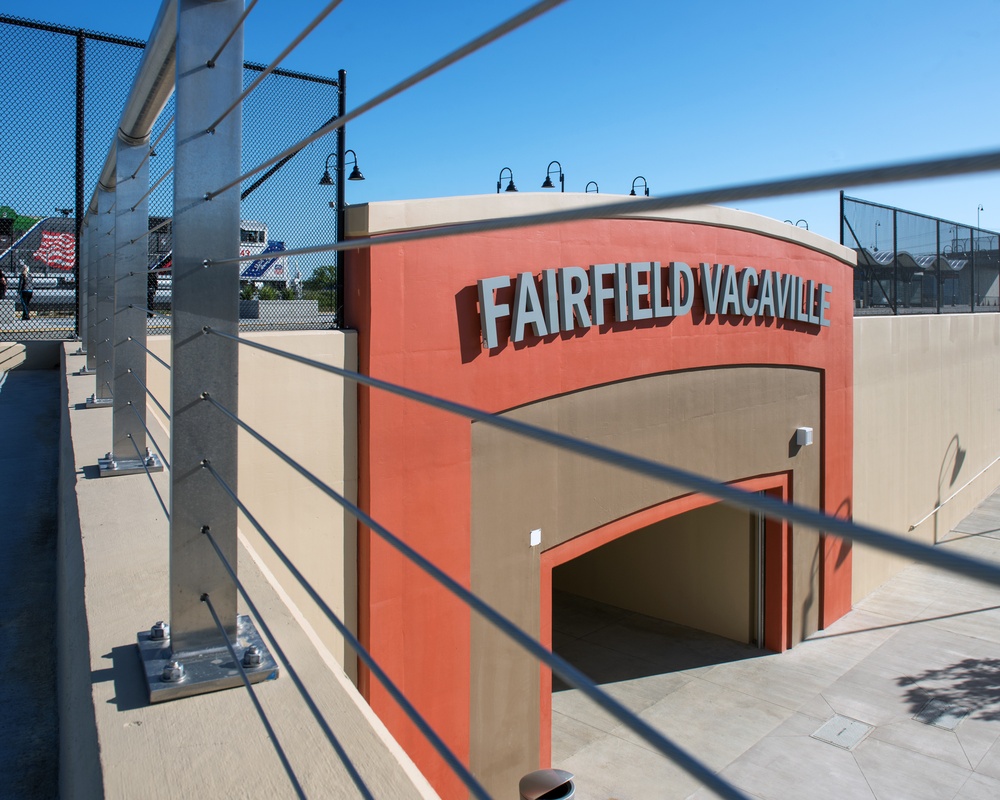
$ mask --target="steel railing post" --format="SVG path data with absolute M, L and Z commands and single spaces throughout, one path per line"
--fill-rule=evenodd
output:
M 146 400 L 144 387 L 146 383 L 146 353 L 131 340 L 145 347 L 146 331 L 145 293 L 147 277 L 147 242 L 143 235 L 148 227 L 148 204 L 145 195 L 148 185 L 148 145 L 128 144 L 120 139 L 116 140 L 116 202 L 114 212 L 114 306 L 112 334 L 113 358 L 113 413 L 111 449 L 106 457 L 98 460 L 101 476 L 120 475 L 163 470 L 158 457 L 146 452 Z
M 237 426 L 202 399 L 209 397 L 237 410 L 238 342 L 233 339 L 205 335 L 206 326 L 234 337 L 238 336 L 239 270 L 236 264 L 212 266 L 213 261 L 239 256 L 240 193 L 238 185 L 207 201 L 209 193 L 240 175 L 242 107 L 238 107 L 211 131 L 206 130 L 220 109 L 227 107 L 242 89 L 243 42 L 242 27 L 210 67 L 208 63 L 228 31 L 232 31 L 243 13 L 243 0 L 179 0 L 177 23 L 173 243 L 173 294 L 171 383 L 170 614 L 169 634 L 161 622 L 138 636 L 151 702 L 241 685 L 242 678 L 232 669 L 228 652 L 242 652 L 242 671 L 251 683 L 277 677 L 277 666 L 248 618 L 237 616 L 237 588 L 224 563 L 237 564 L 237 509 L 211 472 L 237 487 Z
M 87 256 L 87 273 L 82 288 L 86 293 L 87 317 L 87 323 L 85 339 L 85 348 L 87 353 L 86 366 L 88 372 L 96 372 L 97 357 L 96 310 L 97 284 L 97 215 L 92 213 L 88 215 Z
M 236 509 L 200 464 L 206 457 L 231 485 L 237 485 L 237 426 L 221 418 L 200 398 L 205 391 L 233 410 L 237 408 L 237 344 L 229 340 L 202 335 L 206 324 L 232 334 L 238 334 L 239 280 L 238 266 L 206 267 L 206 261 L 234 257 L 239 255 L 239 188 L 235 188 L 207 202 L 204 195 L 238 176 L 241 164 L 241 108 L 237 108 L 210 134 L 206 127 L 242 90 L 243 36 L 238 34 L 210 69 L 205 65 L 243 10 L 242 0 L 225 0 L 209 3 L 179 0 L 176 59 L 173 255 L 172 384 L 170 580 L 170 610 L 174 652 L 222 646 L 216 627 L 199 598 L 208 592 L 229 636 L 236 636 L 236 589 L 201 531 L 207 526 L 231 563 L 236 563 Z
M 114 290 L 113 238 L 114 217 L 112 213 L 115 197 L 114 192 L 99 189 L 97 193 L 98 207 L 95 222 L 92 226 L 94 259 L 92 284 L 94 288 L 93 349 L 88 345 L 88 361 L 92 350 L 95 354 L 96 385 L 94 394 L 86 404 L 90 407 L 111 405 L 112 397 L 110 386 L 114 374 L 113 369 L 114 352 L 111 345 L 113 334 Z

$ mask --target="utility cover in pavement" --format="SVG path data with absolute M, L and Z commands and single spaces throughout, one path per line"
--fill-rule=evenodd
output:
M 846 750 L 851 750 L 858 744 L 874 729 L 871 725 L 840 715 L 835 715 L 810 736 Z
M 918 721 L 948 730 L 955 730 L 960 723 L 971 711 L 967 708 L 953 704 L 941 699 L 932 699 L 912 718 Z

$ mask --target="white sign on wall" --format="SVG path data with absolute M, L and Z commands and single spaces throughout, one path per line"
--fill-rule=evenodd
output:
M 498 302 L 496 293 L 511 286 L 511 276 L 500 276 L 477 281 L 483 342 L 489 350 L 498 346 L 497 322 L 508 316 L 511 320 L 510 341 L 521 342 L 529 330 L 536 337 L 613 322 L 626 322 L 688 315 L 699 293 L 706 315 L 761 317 L 791 320 L 819 327 L 828 327 L 832 286 L 774 270 L 701 263 L 696 280 L 694 269 L 684 262 L 671 262 L 665 268 L 658 261 L 591 265 L 588 269 L 574 266 L 543 270 L 540 275 L 522 271 L 514 279 L 513 302 Z M 611 303 L 614 311 L 608 315 L 606 304 Z

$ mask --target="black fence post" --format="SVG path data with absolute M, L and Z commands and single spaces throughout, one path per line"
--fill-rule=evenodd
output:
M 85 139 L 84 132 L 85 88 L 86 36 L 81 28 L 76 35 L 76 76 L 75 117 L 75 231 L 74 281 L 76 300 L 76 312 L 74 320 L 74 332 L 77 337 L 81 336 L 80 322 L 82 313 L 81 300 L 80 243 L 82 226 L 85 215 L 84 182 Z

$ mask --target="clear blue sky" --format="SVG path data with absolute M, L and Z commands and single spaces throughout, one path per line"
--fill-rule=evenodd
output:
M 1000 31 L 1000 3 L 993 0 L 859 2 L 671 2 L 667 0 L 572 0 L 349 125 L 347 146 L 357 151 L 366 182 L 347 184 L 347 202 L 493 192 L 500 168 L 510 166 L 521 191 L 539 191 L 548 162 L 557 158 L 564 167 L 567 191 L 583 191 L 587 181 L 597 181 L 603 194 L 627 194 L 634 176 L 645 175 L 653 194 L 996 148 L 1000 100 L 995 92 Z M 425 2 L 345 0 L 282 66 L 332 77 L 341 68 L 348 70 L 348 108 L 352 108 L 530 4 L 524 0 L 429 0 Z M 846 191 L 857 196 L 974 225 L 980 203 L 984 228 L 1000 229 L 1000 174 Z M 157 2 L 40 0 L 29 5 L 0 0 L 1 12 L 145 39 L 159 7 Z M 267 63 L 288 44 L 326 3 L 315 0 L 261 0 L 247 21 L 246 58 Z M 741 204 L 745 208 L 780 219 L 807 219 L 811 229 L 835 239 L 839 236 L 836 192 Z

